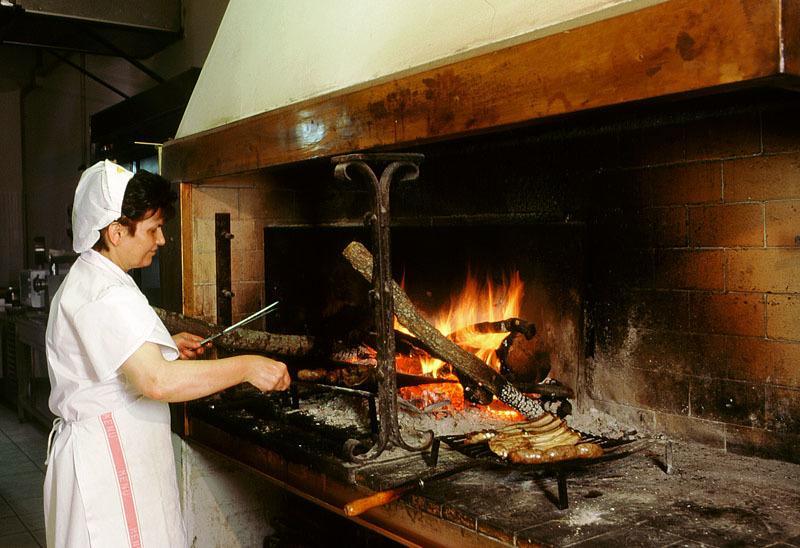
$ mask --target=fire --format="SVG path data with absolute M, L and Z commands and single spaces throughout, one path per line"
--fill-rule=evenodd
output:
M 468 271 L 464 287 L 458 292 L 451 295 L 449 304 L 427 319 L 441 332 L 463 348 L 473 353 L 490 366 L 499 371 L 501 362 L 496 355 L 496 350 L 509 333 L 480 333 L 474 325 L 484 322 L 493 322 L 519 316 L 525 287 L 517 270 L 509 276 L 504 276 L 500 284 L 495 284 L 488 277 L 483 284 Z M 423 408 L 444 400 L 449 400 L 452 408 L 464 409 L 463 387 L 457 383 L 435 385 L 435 390 L 425 387 L 403 388 L 400 394 L 407 399 L 414 401 Z M 438 378 L 456 378 L 448 368 L 443 368 L 445 363 L 437 359 L 425 355 L 412 358 L 398 357 L 397 366 L 399 371 L 418 374 L 423 373 Z M 519 419 L 520 415 L 514 410 L 496 400 L 485 408 L 491 416 L 512 420 Z M 395 320 L 395 329 L 406 333 L 410 332 Z
M 496 286 L 488 276 L 483 286 L 468 272 L 465 284 L 461 291 L 451 296 L 449 305 L 428 319 L 440 332 L 449 337 L 457 344 L 473 353 L 490 366 L 499 371 L 500 363 L 495 352 L 509 332 L 491 333 L 481 333 L 475 329 L 475 325 L 482 322 L 494 322 L 518 316 L 524 294 L 524 285 L 517 270 L 508 278 L 504 276 L 500 284 Z M 423 373 L 438 377 L 444 362 L 435 358 L 425 357 L 420 360 Z M 395 319 L 395 328 L 406 333 L 410 332 Z

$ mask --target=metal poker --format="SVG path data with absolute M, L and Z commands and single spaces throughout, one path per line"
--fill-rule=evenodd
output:
M 203 340 L 199 343 L 203 345 L 247 324 L 271 313 L 277 309 L 279 301 L 276 301 L 236 323 L 226 328 L 222 331 Z

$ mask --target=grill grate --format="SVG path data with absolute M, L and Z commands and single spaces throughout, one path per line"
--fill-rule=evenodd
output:
M 558 489 L 558 498 L 555 502 L 557 507 L 561 510 L 568 508 L 567 477 L 569 471 L 599 463 L 618 459 L 645 448 L 656 441 L 651 439 L 627 440 L 612 439 L 580 432 L 581 436 L 581 443 L 596 443 L 604 449 L 604 456 L 590 459 L 574 459 L 552 463 L 530 464 L 513 463 L 497 455 L 489 448 L 488 441 L 474 444 L 464 444 L 469 434 L 439 436 L 435 438 L 431 451 L 431 465 L 435 466 L 438 460 L 439 443 L 443 442 L 452 449 L 474 460 L 510 468 L 521 469 L 528 471 L 536 470 L 546 474 L 555 475 Z M 668 474 L 672 469 L 671 454 L 671 444 L 667 444 L 665 470 Z
M 604 456 L 591 459 L 576 459 L 554 463 L 534 464 L 521 464 L 513 463 L 495 454 L 489 447 L 488 441 L 474 444 L 465 444 L 468 434 L 439 436 L 438 439 L 453 449 L 470 458 L 487 461 L 504 466 L 519 467 L 552 467 L 579 463 L 584 464 L 596 461 L 602 461 L 620 457 L 643 448 L 653 440 L 624 440 L 607 438 L 580 432 L 581 437 L 580 443 L 594 443 L 604 448 Z

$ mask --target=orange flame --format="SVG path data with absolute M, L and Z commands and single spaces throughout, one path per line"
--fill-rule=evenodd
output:
M 482 286 L 468 271 L 464 288 L 451 296 L 449 304 L 429 319 L 437 329 L 463 348 L 473 353 L 496 370 L 500 370 L 500 362 L 495 352 L 509 332 L 491 333 L 482 333 L 474 328 L 477 323 L 498 321 L 519 316 L 525 288 L 518 271 L 514 271 L 509 278 L 504 276 L 500 284 L 495 284 L 488 277 Z M 465 408 L 462 385 L 456 383 L 434 385 L 433 389 L 426 386 L 401 389 L 401 395 L 407 399 L 414 400 L 422 407 L 444 400 L 450 400 L 450 406 L 455 409 Z M 398 356 L 397 367 L 399 371 L 426 374 L 442 378 L 455 378 L 451 371 L 441 369 L 445 362 L 425 355 L 411 358 Z M 519 421 L 520 415 L 514 410 L 496 400 L 484 408 L 488 414 L 496 418 Z M 395 329 L 406 333 L 410 332 L 395 319 Z
M 483 322 L 492 322 L 518 316 L 524 294 L 524 285 L 517 270 L 508 278 L 504 277 L 500 284 L 496 286 L 488 276 L 483 286 L 468 272 L 464 288 L 458 293 L 451 296 L 449 306 L 439 312 L 430 321 L 441 332 L 463 348 L 473 353 L 490 366 L 499 371 L 500 363 L 495 352 L 509 332 L 489 333 L 481 333 L 474 328 L 475 324 Z M 436 378 L 444 362 L 435 358 L 425 357 L 421 360 L 422 374 L 431 374 Z M 406 334 L 410 332 L 395 320 L 395 327 Z

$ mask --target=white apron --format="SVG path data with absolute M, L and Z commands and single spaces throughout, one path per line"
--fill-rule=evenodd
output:
M 181 547 L 187 544 L 180 508 L 170 429 L 169 407 L 166 403 L 150 400 L 132 391 L 118 371 L 120 365 L 146 341 L 157 343 L 166 359 L 175 359 L 178 355 L 174 342 L 131 278 L 102 255 L 90 250 L 78 259 L 54 298 L 48 322 L 46 341 L 51 386 L 50 408 L 58 416 L 51 435 L 44 489 L 44 503 L 47 543 L 48 547 Z
M 52 448 L 44 486 L 44 499 L 47 545 L 51 547 L 179 547 L 187 545 L 180 511 L 170 433 L 169 409 L 166 404 L 142 398 L 124 408 L 82 421 L 61 423 Z

